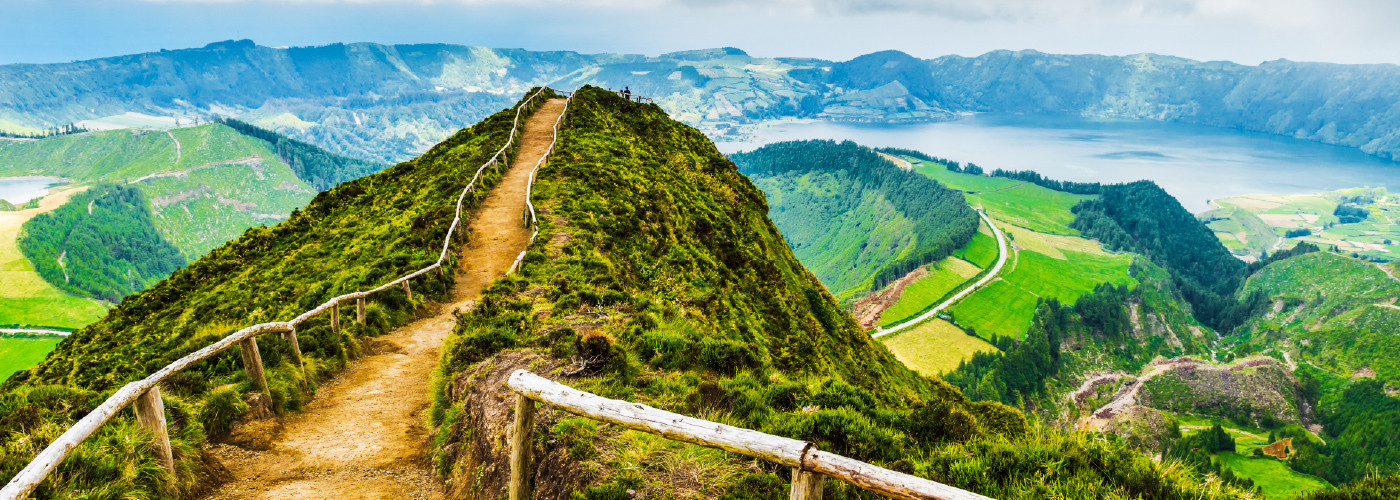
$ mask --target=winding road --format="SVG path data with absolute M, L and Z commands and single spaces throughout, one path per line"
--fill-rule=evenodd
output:
M 1004 265 L 1009 255 L 1006 237 L 1002 232 L 983 211 L 978 210 L 978 214 L 991 229 L 998 243 L 998 259 L 990 271 L 971 286 L 965 288 L 935 307 L 912 319 L 894 326 L 888 329 L 879 329 L 871 336 L 876 338 L 895 333 L 911 327 L 935 317 L 938 313 L 979 289 L 997 277 Z

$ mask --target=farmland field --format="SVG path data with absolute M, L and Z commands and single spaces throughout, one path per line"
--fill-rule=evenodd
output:
M 1290 248 L 1299 242 L 1306 241 L 1327 248 L 1336 246 L 1340 251 L 1385 259 L 1400 259 L 1400 197 L 1388 193 L 1382 188 L 1353 188 L 1310 195 L 1250 195 L 1214 200 L 1213 209 L 1200 214 L 1223 243 L 1237 255 L 1248 259 L 1257 257 L 1261 253 Z M 1333 212 L 1342 204 L 1354 205 L 1365 209 L 1369 214 L 1364 220 L 1344 224 Z M 1305 231 L 1309 233 L 1287 237 L 1288 231 Z
M 43 359 L 57 344 L 62 338 L 57 336 L 47 336 L 30 338 L 6 336 L 0 336 L 0 381 L 4 380 L 17 371 L 25 370 L 33 366 Z
M 1020 337 L 1029 325 L 1037 302 L 1042 298 L 1054 298 L 1063 303 L 1071 304 L 1099 283 L 1108 282 L 1127 285 L 1135 282 L 1127 272 L 1133 258 L 1130 254 L 1110 254 L 1103 251 L 1092 241 L 1076 237 L 1040 233 L 1012 226 L 998 219 L 997 224 L 1011 237 L 1014 244 L 1019 248 L 998 279 L 951 308 L 957 323 L 973 329 L 979 337 L 990 339 L 996 335 Z
M 913 317 L 934 306 L 937 301 L 977 274 L 981 270 L 971 263 L 955 257 L 949 257 L 929 267 L 929 274 L 905 288 L 897 302 L 882 313 L 879 322 L 880 326 L 885 327 L 898 323 Z
M 955 369 L 962 360 L 969 358 L 976 352 L 995 352 L 996 348 L 982 339 L 967 334 L 956 326 L 940 319 L 933 319 L 901 332 L 879 339 L 891 352 L 906 365 L 923 374 L 932 376 Z

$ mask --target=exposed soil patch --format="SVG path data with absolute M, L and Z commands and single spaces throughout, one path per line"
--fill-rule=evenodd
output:
M 502 276 L 528 243 L 529 231 L 520 224 L 520 215 L 524 209 L 528 172 L 548 149 L 555 121 L 563 109 L 563 99 L 552 100 L 527 119 L 519 153 L 514 158 L 504 179 L 486 198 L 470 224 L 471 239 L 459 252 L 461 257 L 453 300 L 435 307 L 434 313 L 373 341 L 369 354 L 353 363 L 340 376 L 318 389 L 317 397 L 305 411 L 283 417 L 279 430 L 269 430 L 268 451 L 254 451 L 220 444 L 209 448 L 229 469 L 235 479 L 212 494 L 210 498 L 326 499 L 357 498 L 443 498 L 444 488 L 432 472 L 427 456 L 428 434 L 422 413 L 429 405 L 428 385 L 443 341 L 454 326 L 453 310 L 468 308 L 488 283 Z
M 892 284 L 855 302 L 854 307 L 854 315 L 862 327 L 868 330 L 874 328 L 883 311 L 897 303 L 905 288 L 919 279 L 928 275 L 927 269 L 922 266 L 902 277 Z

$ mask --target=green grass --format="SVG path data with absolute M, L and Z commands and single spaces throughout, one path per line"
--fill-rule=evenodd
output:
M 913 317 L 934 306 L 937 301 L 977 274 L 979 270 L 978 266 L 954 257 L 949 257 L 929 267 L 929 275 L 919 279 L 905 288 L 896 303 L 888 308 L 880 315 L 879 326 L 889 326 Z
M 973 175 L 948 171 L 945 165 L 932 162 L 922 162 L 918 160 L 905 157 L 914 167 L 915 171 L 939 181 L 954 189 L 973 192 L 980 192 L 1005 188 L 1021 184 L 1022 181 L 1007 178 Z
M 1175 414 L 1174 418 L 1183 426 L 1182 432 L 1184 436 L 1196 433 L 1219 423 L 1235 440 L 1236 452 L 1222 452 L 1213 454 L 1223 465 L 1232 469 L 1237 475 L 1253 480 L 1257 486 L 1262 487 L 1265 497 L 1271 500 L 1296 498 L 1308 492 L 1324 489 L 1331 489 L 1332 485 L 1325 480 L 1315 476 L 1298 472 L 1289 467 L 1286 462 L 1270 457 L 1256 457 L 1252 455 L 1253 449 L 1265 446 L 1270 431 L 1265 429 L 1243 426 L 1224 419 L 1182 414 Z
M 1237 475 L 1253 480 L 1256 485 L 1262 488 L 1265 498 L 1272 500 L 1289 500 L 1302 496 L 1308 492 L 1333 488 L 1330 484 L 1323 479 L 1294 471 L 1284 462 L 1272 457 L 1258 457 L 1242 455 L 1238 453 L 1222 452 L 1215 455 L 1220 462 L 1234 471 Z
M 0 336 L 0 381 L 8 378 L 12 373 L 27 369 L 41 361 L 54 347 L 62 338 L 57 336 L 44 336 L 28 338 L 27 337 L 8 336 Z
M 968 196 L 969 202 L 984 209 L 996 220 L 1044 233 L 1067 235 L 1077 235 L 1079 232 L 1069 227 L 1075 216 L 1070 210 L 1074 205 L 1093 196 L 1066 193 L 1027 183 L 1011 188 L 993 192 L 983 193 Z
M 1038 298 L 1030 292 L 1003 280 L 998 280 L 990 283 L 980 290 L 967 297 L 948 310 L 955 315 L 957 323 L 967 328 L 972 328 L 981 338 L 990 339 L 997 335 L 1019 338 L 1023 336 L 1034 315 L 1034 310 Z
M 968 245 L 953 255 L 969 262 L 980 268 L 987 268 L 994 264 L 998 257 L 998 245 L 984 223 L 979 228 L 979 232 L 970 240 Z
M 934 376 L 956 369 L 960 362 L 971 357 L 976 352 L 995 352 L 996 348 L 984 340 L 968 334 L 961 329 L 941 319 L 933 319 L 903 331 L 879 339 L 897 358 L 907 366 L 925 375 Z
M 915 171 L 939 181 L 950 187 L 968 192 L 967 198 L 972 205 L 982 207 L 999 220 L 1045 233 L 1074 235 L 1079 233 L 1067 226 L 1075 217 L 1070 208 L 1076 203 L 1094 196 L 1071 194 L 1008 178 L 973 175 L 948 171 L 944 165 L 930 162 L 915 162 L 914 167 Z
M 1083 251 L 1088 240 L 1054 236 L 1037 241 L 1037 245 L 1049 245 L 1044 251 L 1053 251 L 1065 257 L 1061 260 L 1036 251 L 1020 250 L 1002 271 L 1000 280 L 994 281 L 951 308 L 958 324 L 974 329 L 978 336 L 989 339 L 996 335 L 1021 337 L 1031 321 L 1038 298 L 1054 298 L 1065 304 L 1072 304 L 1082 295 L 1092 290 L 1095 285 L 1105 282 L 1128 285 L 1136 283 L 1127 273 L 1132 260 L 1132 255 L 1111 255 L 1103 252 Z M 1030 237 L 1023 237 L 1028 243 Z

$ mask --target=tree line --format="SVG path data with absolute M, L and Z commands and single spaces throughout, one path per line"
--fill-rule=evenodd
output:
M 162 237 L 155 227 L 146 197 L 138 188 L 119 185 L 101 185 L 75 196 L 57 210 L 37 215 L 23 225 L 18 241 L 19 249 L 34 265 L 40 276 L 56 287 L 80 296 L 96 298 L 115 303 L 124 297 L 154 284 L 185 264 L 185 260 L 177 248 Z
M 83 133 L 91 131 L 89 129 L 75 124 L 69 124 L 45 129 L 39 132 L 31 133 L 12 132 L 0 129 L 0 138 L 39 139 L 50 137 Z
M 877 191 L 899 211 L 914 223 L 915 250 L 906 257 L 886 264 L 875 273 L 872 288 L 880 289 L 921 266 L 940 261 L 967 244 L 976 232 L 979 223 L 977 214 L 966 202 L 961 192 L 949 188 L 923 175 L 898 168 L 873 150 L 850 141 L 811 140 L 774 143 L 750 152 L 735 154 L 731 158 L 744 174 L 778 175 L 793 173 L 824 172 L 840 176 L 845 180 Z
M 314 145 L 287 137 L 281 134 L 230 118 L 221 118 L 216 121 L 246 136 L 262 140 L 272 145 L 280 158 L 289 165 L 297 176 L 318 190 L 323 191 L 348 180 L 355 179 L 383 170 L 387 165 L 381 163 L 337 155 Z
M 965 163 L 926 154 L 920 151 L 905 148 L 889 147 L 879 148 L 878 151 L 893 155 L 897 155 L 911 157 L 923 161 L 943 164 L 950 171 L 975 175 L 981 175 L 985 172 L 980 166 L 970 162 Z

